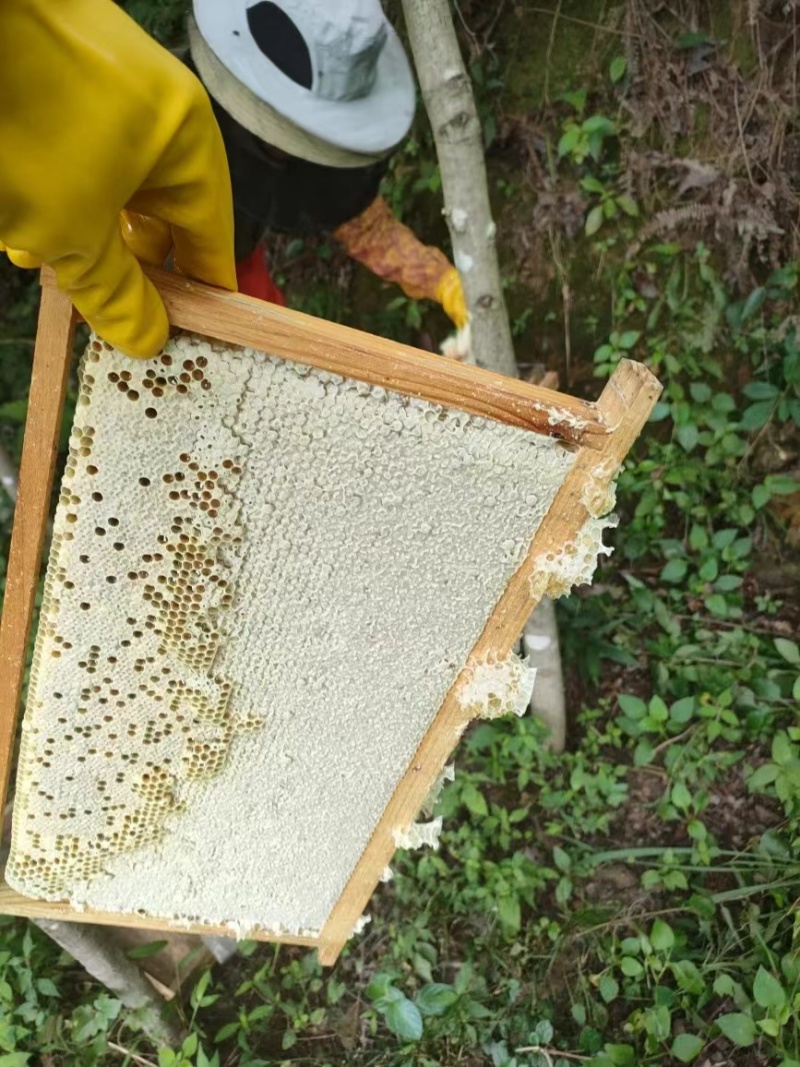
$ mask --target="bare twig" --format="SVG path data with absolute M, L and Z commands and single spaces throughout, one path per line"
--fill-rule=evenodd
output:
M 106 1046 L 110 1049 L 128 1058 L 141 1067 L 157 1067 L 154 1062 L 143 1057 L 129 1049 L 112 1041 L 108 1041 Z

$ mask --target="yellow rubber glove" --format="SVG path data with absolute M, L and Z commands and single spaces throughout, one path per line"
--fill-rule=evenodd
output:
M 436 299 L 442 306 L 445 312 L 458 329 L 462 328 L 470 321 L 459 273 L 455 267 L 451 267 L 442 277 L 437 286 L 436 293 Z
M 459 329 L 467 323 L 469 318 L 458 272 L 443 253 L 437 248 L 423 244 L 410 229 L 398 220 L 382 197 L 377 197 L 366 210 L 334 231 L 334 235 L 350 256 L 362 263 L 378 276 L 399 285 L 411 299 L 435 299 Z
M 136 250 L 152 262 L 162 263 L 171 244 L 177 270 L 214 285 L 236 289 L 231 191 L 225 150 L 205 90 L 181 62 L 151 39 L 110 0 L 0 0 L 0 246 L 17 265 L 28 267 L 49 263 L 81 314 L 104 339 L 135 357 L 151 357 L 159 351 L 168 336 L 167 316 L 159 297 L 123 238 L 123 208 L 151 218 L 157 239 Z

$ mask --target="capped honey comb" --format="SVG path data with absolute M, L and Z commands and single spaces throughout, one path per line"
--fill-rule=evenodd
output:
M 83 359 L 79 400 L 59 500 L 24 721 L 7 879 L 20 893 L 102 911 L 139 914 L 182 923 L 225 925 L 239 932 L 270 931 L 314 936 L 322 929 L 411 759 L 574 462 L 575 454 L 552 439 L 247 349 L 229 349 L 183 333 L 154 362 L 136 363 L 93 338 Z

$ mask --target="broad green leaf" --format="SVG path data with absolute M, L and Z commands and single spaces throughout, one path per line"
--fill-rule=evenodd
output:
M 619 705 L 623 712 L 632 719 L 638 719 L 644 717 L 647 713 L 647 706 L 645 702 L 638 697 L 626 694 L 622 694 L 618 698 Z
M 573 125 L 569 127 L 559 140 L 557 151 L 560 158 L 572 152 L 578 144 L 581 134 L 579 127 Z
M 660 577 L 662 581 L 673 583 L 680 582 L 685 576 L 688 570 L 688 562 L 684 559 L 677 558 L 669 560 L 662 570 Z
M 168 942 L 165 940 L 157 940 L 132 948 L 126 952 L 127 957 L 133 960 L 149 958 L 157 954 L 167 946 Z
M 515 897 L 511 896 L 503 896 L 498 900 L 497 907 L 498 916 L 502 926 L 507 933 L 515 933 L 520 929 L 521 923 L 521 912 L 519 900 Z
M 742 309 L 740 322 L 744 322 L 763 306 L 767 294 L 765 287 L 759 287 L 752 291 L 746 300 Z
M 676 427 L 676 437 L 682 448 L 687 452 L 691 452 L 697 444 L 699 435 L 698 428 L 693 422 Z
M 590 210 L 587 216 L 585 224 L 585 234 L 592 237 L 602 226 L 604 219 L 604 213 L 601 205 L 597 205 Z
M 777 764 L 773 763 L 768 763 L 762 765 L 749 776 L 747 780 L 747 787 L 750 792 L 759 792 L 775 781 L 779 773 L 779 768 Z
M 756 1026 L 751 1016 L 743 1013 L 729 1013 L 716 1018 L 716 1023 L 724 1036 L 738 1047 L 751 1047 L 756 1040 Z
M 627 62 L 624 56 L 617 56 L 613 58 L 610 64 L 609 73 L 610 79 L 613 84 L 617 84 L 625 75 L 627 68 Z
M 673 703 L 670 707 L 669 716 L 672 721 L 681 725 L 689 721 L 693 716 L 695 708 L 695 698 L 691 697 L 685 697 Z
M 624 194 L 615 198 L 616 203 L 623 212 L 630 217 L 639 217 L 639 208 L 635 201 L 629 196 Z
M 660 918 L 655 920 L 649 936 L 650 941 L 654 949 L 659 952 L 668 952 L 674 946 L 675 940 L 675 936 L 670 926 Z
M 639 961 L 631 957 L 625 956 L 620 962 L 620 968 L 622 973 L 628 977 L 637 978 L 641 976 L 643 972 L 643 966 Z
M 673 785 L 671 792 L 671 801 L 673 805 L 681 810 L 688 810 L 692 805 L 692 797 L 690 792 L 686 785 L 682 782 L 678 782 Z
M 786 994 L 781 983 L 761 965 L 759 968 L 753 986 L 753 997 L 762 1008 L 782 1008 L 786 1002 Z
M 706 597 L 704 602 L 707 609 L 714 615 L 721 618 L 726 618 L 729 614 L 727 601 L 724 596 L 718 593 L 713 593 Z
M 614 978 L 608 975 L 604 975 L 600 980 L 598 987 L 599 992 L 601 997 L 605 1003 L 609 1003 L 615 999 L 619 993 L 619 984 Z
M 567 872 L 571 869 L 572 863 L 570 856 L 563 849 L 556 845 L 553 849 L 553 859 L 556 866 L 562 871 Z
M 772 760 L 781 766 L 789 762 L 794 756 L 794 748 L 787 733 L 782 730 L 777 732 L 773 739 L 771 748 Z
M 697 1057 L 704 1045 L 703 1039 L 696 1035 L 685 1033 L 677 1036 L 673 1041 L 671 1051 L 673 1056 L 682 1063 L 688 1063 Z
M 800 648 L 797 643 L 785 638 L 778 637 L 774 639 L 774 643 L 776 650 L 783 659 L 790 664 L 794 666 L 800 666 Z
M 429 983 L 421 988 L 416 998 L 415 1002 L 422 1016 L 439 1016 L 443 1014 L 459 999 L 458 995 L 451 985 L 440 983 Z
M 473 784 L 468 782 L 464 786 L 462 790 L 462 798 L 465 805 L 470 812 L 475 815 L 481 817 L 488 815 L 488 807 L 485 799 L 483 795 Z
M 751 400 L 770 400 L 778 396 L 779 390 L 776 386 L 770 383 L 761 381 L 752 382 L 743 388 L 743 393 Z
M 388 1005 L 384 1014 L 387 1025 L 392 1032 L 405 1041 L 417 1041 L 421 1039 L 423 1031 L 423 1021 L 420 1012 L 414 1003 L 405 996 Z

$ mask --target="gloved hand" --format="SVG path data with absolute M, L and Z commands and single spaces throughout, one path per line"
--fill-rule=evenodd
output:
M 465 325 L 469 319 L 458 271 L 438 248 L 424 245 L 409 228 L 396 219 L 388 204 L 379 196 L 362 214 L 339 227 L 333 234 L 351 257 L 362 263 L 380 278 L 397 283 L 411 299 L 427 298 L 438 301 L 458 329 Z
M 30 267 L 48 263 L 82 315 L 103 338 L 133 356 L 150 357 L 158 353 L 168 335 L 167 313 L 123 237 L 120 214 L 125 208 L 153 219 L 152 238 L 136 248 L 147 260 L 162 264 L 171 244 L 177 270 L 214 285 L 236 289 L 231 192 L 225 149 L 207 97 L 199 81 L 174 57 L 155 42 L 110 0 L 1 0 L 0 13 L 0 246 L 18 266 Z
M 442 306 L 445 312 L 458 329 L 462 328 L 470 321 L 459 273 L 455 267 L 451 267 L 442 277 L 437 286 L 436 293 L 436 299 Z

